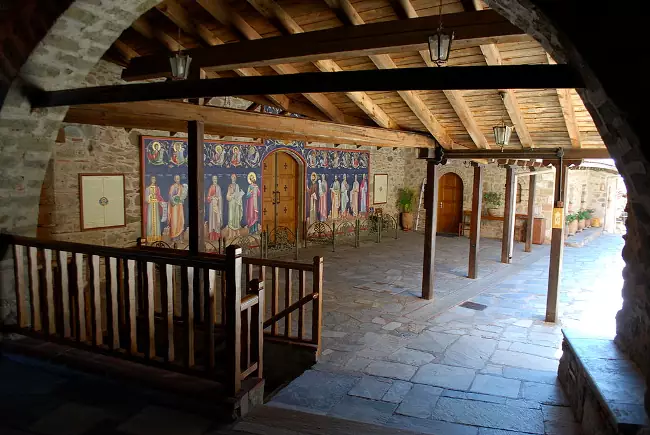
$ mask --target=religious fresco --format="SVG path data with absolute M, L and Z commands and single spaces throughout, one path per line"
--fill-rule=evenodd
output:
M 265 157 L 278 149 L 287 149 L 300 158 L 304 167 L 305 218 L 309 224 L 319 221 L 350 219 L 367 214 L 369 190 L 368 179 L 370 161 L 368 152 L 314 148 L 305 147 L 304 142 L 293 141 L 265 140 L 263 144 L 219 141 L 205 141 L 204 147 L 205 199 L 205 223 L 206 239 L 215 241 L 223 237 L 230 238 L 247 234 L 259 234 L 262 230 L 260 211 L 262 199 L 262 178 L 261 165 Z M 141 140 L 143 209 L 143 235 L 150 242 L 161 240 L 174 242 L 188 239 L 189 205 L 187 199 L 188 191 L 187 158 L 187 140 L 183 138 L 164 138 L 143 136 Z

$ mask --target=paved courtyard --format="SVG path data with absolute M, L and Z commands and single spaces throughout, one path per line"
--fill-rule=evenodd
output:
M 521 244 L 516 244 L 514 265 L 499 264 L 500 242 L 491 240 L 482 241 L 480 280 L 466 279 L 467 239 L 438 238 L 436 261 L 436 300 L 432 302 L 415 298 L 420 294 L 422 235 L 410 234 L 388 245 L 378 245 L 326 255 L 324 338 L 323 356 L 320 362 L 277 394 L 271 401 L 271 405 L 436 434 L 513 435 L 520 433 L 549 434 L 578 434 L 579 430 L 556 379 L 558 360 L 561 355 L 561 327 L 581 327 L 613 337 L 615 326 L 615 315 L 621 304 L 623 240 L 620 235 L 604 235 L 582 248 L 565 248 L 558 325 L 544 323 L 549 246 L 536 246 L 532 254 L 523 254 Z M 455 305 L 468 299 L 476 304 L 473 310 Z

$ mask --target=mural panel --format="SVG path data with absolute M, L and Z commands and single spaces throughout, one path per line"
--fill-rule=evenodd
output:
M 276 140 L 265 140 L 263 144 L 219 141 L 205 141 L 204 149 L 205 175 L 205 223 L 206 239 L 215 241 L 222 237 L 230 238 L 247 234 L 257 234 L 262 231 L 260 219 L 262 174 L 261 169 L 262 161 L 274 151 L 285 149 L 290 150 L 302 160 L 305 177 L 303 181 L 305 197 L 303 218 L 310 224 L 317 221 L 328 221 L 342 219 L 351 219 L 368 213 L 368 190 L 369 152 L 304 147 L 304 142 L 287 142 Z M 143 235 L 149 241 L 163 240 L 171 242 L 188 240 L 188 214 L 187 140 L 183 138 L 167 138 L 142 136 L 141 140 Z

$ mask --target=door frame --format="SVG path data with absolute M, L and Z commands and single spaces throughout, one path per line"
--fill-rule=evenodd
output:
M 442 187 L 441 181 L 443 177 L 449 175 L 453 175 L 457 177 L 460 181 L 460 202 L 458 215 L 459 217 L 459 222 L 462 223 L 463 216 L 464 196 L 464 191 L 465 183 L 461 175 L 453 171 L 449 171 L 439 176 L 436 181 L 438 190 L 437 194 L 438 202 L 440 201 L 439 197 L 441 192 L 439 192 Z M 436 227 L 436 234 L 445 235 L 455 234 L 455 235 L 459 234 L 457 229 L 453 232 L 439 232 Z M 437 226 L 439 221 L 439 220 L 437 219 Z M 438 207 L 438 204 L 435 205 Z
M 306 192 L 305 186 L 306 180 L 306 162 L 301 155 L 290 148 L 278 147 L 264 157 L 260 163 L 260 173 L 263 175 L 264 162 L 271 157 L 275 158 L 275 155 L 280 152 L 288 154 L 297 163 L 298 168 L 296 202 L 297 211 L 296 209 L 297 229 L 300 235 L 302 234 L 305 216 Z M 296 230 L 296 228 L 289 228 L 292 232 Z M 266 231 L 266 227 L 264 224 L 262 230 Z

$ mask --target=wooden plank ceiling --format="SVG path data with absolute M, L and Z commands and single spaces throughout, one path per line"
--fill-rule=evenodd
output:
M 245 96 L 249 100 L 263 104 L 271 103 L 283 110 L 297 112 L 313 119 L 327 120 L 354 125 L 366 125 L 432 134 L 445 148 L 496 148 L 492 127 L 502 122 L 516 127 L 508 149 L 604 147 L 593 121 L 575 90 L 513 90 L 503 89 L 490 91 L 444 91 L 367 92 L 285 95 Z M 442 1 L 442 14 L 485 9 L 481 0 L 174 0 L 166 0 L 140 17 L 113 45 L 106 54 L 106 60 L 125 66 L 135 57 L 172 52 L 178 50 L 348 26 L 437 15 Z M 432 66 L 427 53 L 414 51 L 350 58 L 345 57 L 309 62 L 265 66 L 207 73 L 207 77 L 223 77 L 289 74 L 299 72 L 342 71 Z M 543 64 L 554 63 L 540 45 L 532 39 L 526 42 L 481 45 L 452 49 L 449 66 Z

